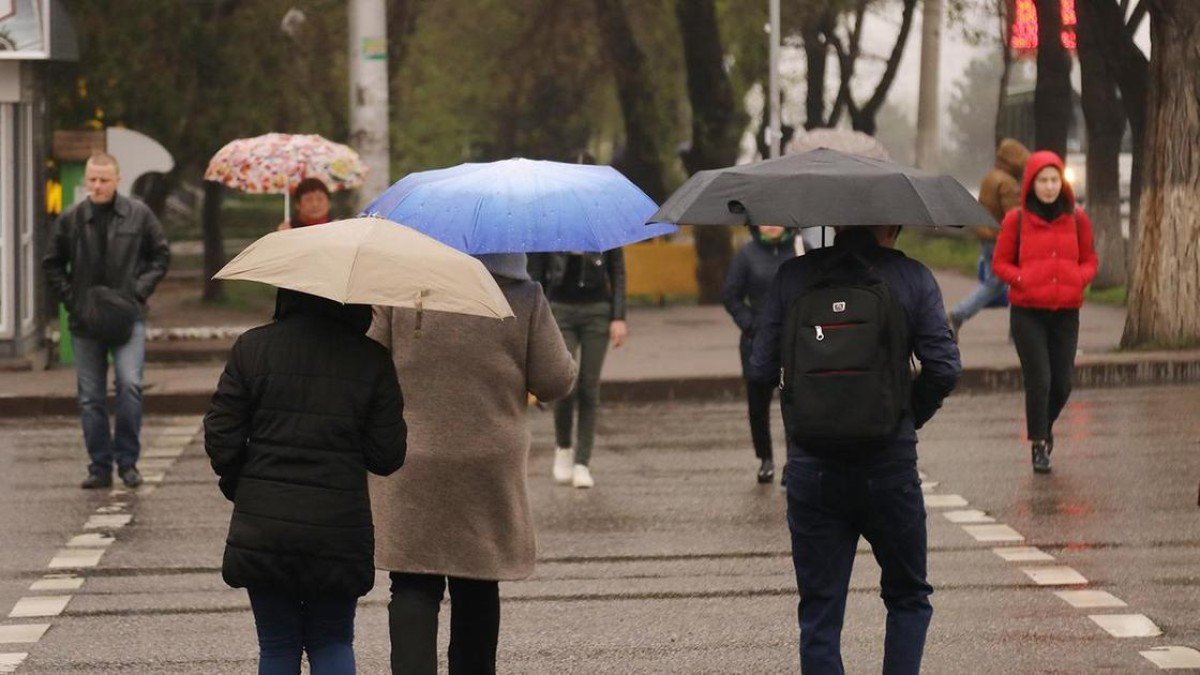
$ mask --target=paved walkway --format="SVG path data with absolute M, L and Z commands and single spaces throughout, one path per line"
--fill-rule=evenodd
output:
M 679 306 L 664 308 L 632 308 L 629 318 L 630 340 L 624 348 L 610 352 L 603 374 L 607 398 L 625 400 L 654 400 L 668 398 L 728 398 L 741 389 L 740 368 L 737 350 L 738 331 L 721 306 Z M 1200 380 L 1200 350 L 1177 352 L 1116 352 L 1125 320 L 1124 308 L 1092 303 L 1082 308 L 1079 369 L 1084 385 L 1101 385 Z M 144 375 L 148 408 L 165 413 L 201 412 L 223 368 L 219 360 L 194 362 L 198 352 L 203 357 L 204 345 L 196 342 L 155 342 L 151 348 L 181 357 L 182 362 L 150 363 Z M 986 310 L 966 325 L 960 337 L 966 375 L 962 389 L 1004 390 L 1019 384 L 1018 358 L 1008 339 L 1008 310 Z M 70 413 L 74 407 L 75 375 L 68 367 L 45 371 L 0 374 L 0 414 Z M 937 273 L 949 308 L 971 291 L 975 280 L 950 272 Z M 229 341 L 210 342 L 207 349 L 225 350 Z

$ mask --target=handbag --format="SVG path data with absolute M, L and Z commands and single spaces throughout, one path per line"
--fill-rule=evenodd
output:
M 89 337 L 111 346 L 123 345 L 128 342 L 132 334 L 134 324 L 139 317 L 140 309 L 137 301 L 130 293 L 99 284 L 85 289 L 74 310 L 74 318 L 78 323 L 84 336 Z

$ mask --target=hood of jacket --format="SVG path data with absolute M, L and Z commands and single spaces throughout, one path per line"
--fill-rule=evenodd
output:
M 1023 171 L 1030 156 L 1029 150 L 1021 143 L 1015 139 L 1005 138 L 1000 143 L 997 148 L 995 162 L 995 167 L 1011 175 L 1017 179 L 1021 179 Z
M 783 233 L 779 239 L 772 241 L 764 240 L 761 236 L 760 230 L 758 226 L 752 225 L 749 228 L 752 240 L 758 245 L 770 250 L 794 247 L 794 243 L 796 234 L 796 230 L 789 228 L 785 228 Z
M 1053 151 L 1039 151 L 1031 154 L 1026 164 L 1022 185 L 1021 198 L 1021 204 L 1028 208 L 1031 199 L 1038 200 L 1033 190 L 1034 179 L 1041 170 L 1048 167 L 1056 167 L 1062 177 L 1062 189 L 1059 199 L 1062 207 L 1061 212 L 1068 213 L 1074 211 L 1076 203 L 1072 187 L 1066 180 L 1064 163 Z
M 281 288 L 277 291 L 276 306 L 273 319 L 278 320 L 301 316 L 316 318 L 338 325 L 357 334 L 365 334 L 372 323 L 372 309 L 370 305 L 352 304 L 344 304 L 328 299 L 289 289 Z

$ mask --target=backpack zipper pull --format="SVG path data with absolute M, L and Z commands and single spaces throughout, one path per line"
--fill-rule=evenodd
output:
M 822 341 L 825 339 L 825 335 L 823 331 L 822 326 L 816 324 L 815 328 L 816 336 L 817 341 Z

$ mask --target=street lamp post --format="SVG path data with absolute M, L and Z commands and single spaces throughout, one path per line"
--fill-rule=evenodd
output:
M 781 156 L 782 131 L 781 126 L 781 98 L 779 69 L 780 65 L 781 26 L 780 9 L 780 0 L 769 0 L 769 88 L 768 103 L 770 116 L 768 134 L 769 157 L 774 158 Z
M 364 206 L 384 191 L 390 184 L 389 163 L 388 113 L 387 36 L 386 8 L 383 0 L 352 0 L 348 6 L 349 17 L 350 143 L 370 170 L 358 194 L 358 208 Z

